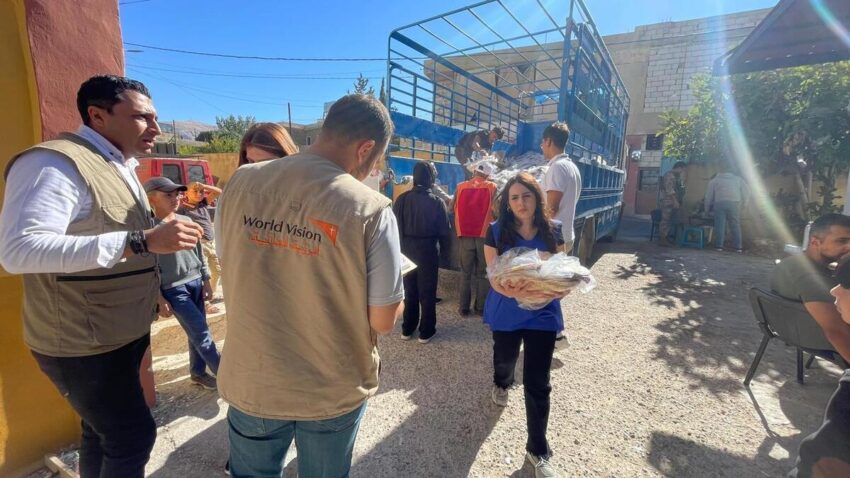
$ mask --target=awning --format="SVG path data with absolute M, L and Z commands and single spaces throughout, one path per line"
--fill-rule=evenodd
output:
M 831 62 L 850 59 L 850 0 L 781 0 L 743 42 L 714 62 L 713 74 L 717 76 Z

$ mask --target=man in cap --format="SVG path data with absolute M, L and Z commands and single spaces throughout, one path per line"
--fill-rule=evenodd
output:
M 160 304 L 160 316 L 168 316 L 173 312 L 188 338 L 189 365 L 191 382 L 209 390 L 216 389 L 216 380 L 207 373 L 207 369 L 217 375 L 220 357 L 208 325 L 206 317 L 205 300 L 211 300 L 213 293 L 210 271 L 205 256 L 202 243 L 198 242 L 194 249 L 159 255 L 162 300 Z M 155 222 L 160 223 L 176 220 L 193 222 L 190 217 L 176 213 L 180 205 L 182 196 L 187 190 L 187 186 L 175 183 L 165 177 L 153 177 L 145 182 L 144 187 L 150 203 L 154 210 Z
M 496 184 L 488 179 L 495 172 L 495 168 L 489 161 L 477 164 L 471 179 L 458 184 L 454 198 L 455 229 L 459 242 L 460 265 L 462 272 L 459 305 L 459 313 L 463 316 L 469 315 L 472 306 L 477 314 L 482 314 L 486 297 L 489 291 L 489 282 L 486 276 L 486 264 L 484 256 L 484 239 L 488 226 L 493 220 L 493 203 L 496 193 Z
M 77 105 L 83 124 L 75 133 L 62 133 L 59 139 L 43 142 L 14 157 L 7 166 L 4 208 L 0 214 L 0 263 L 9 273 L 24 274 L 23 335 L 41 369 L 81 418 L 82 434 L 79 466 L 81 477 L 142 477 L 156 436 L 156 426 L 145 400 L 138 370 L 150 342 L 150 325 L 155 316 L 159 289 L 156 255 L 194 248 L 203 233 L 200 226 L 173 220 L 154 227 L 148 201 L 135 173 L 137 154 L 149 153 L 160 130 L 148 88 L 136 80 L 113 76 L 94 76 L 82 84 L 77 95 Z

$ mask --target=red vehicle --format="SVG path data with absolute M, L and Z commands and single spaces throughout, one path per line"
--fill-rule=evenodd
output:
M 136 169 L 139 180 L 143 183 L 151 177 L 162 176 L 166 177 L 179 184 L 188 184 L 192 182 L 198 182 L 211 185 L 214 185 L 214 181 L 208 161 L 202 159 L 196 158 L 158 157 L 139 158 L 140 166 Z

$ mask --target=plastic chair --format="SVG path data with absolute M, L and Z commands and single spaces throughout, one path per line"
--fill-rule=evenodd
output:
M 680 247 L 704 248 L 705 242 L 705 232 L 703 228 L 699 226 L 684 226 L 680 237 L 679 244 Z
M 796 348 L 797 378 L 798 383 L 804 384 L 803 352 L 811 354 L 806 369 L 810 366 L 816 356 L 835 363 L 846 370 L 850 366 L 834 349 L 815 320 L 809 314 L 802 303 L 789 300 L 770 292 L 755 287 L 750 289 L 749 298 L 755 318 L 764 334 L 756 354 L 743 382 L 748 387 L 770 340 L 776 338 Z

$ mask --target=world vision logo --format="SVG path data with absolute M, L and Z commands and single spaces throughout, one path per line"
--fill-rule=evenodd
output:
M 324 232 L 334 246 L 336 246 L 336 240 L 338 235 L 339 229 L 338 225 L 333 224 L 313 218 L 309 218 L 309 222 Z

